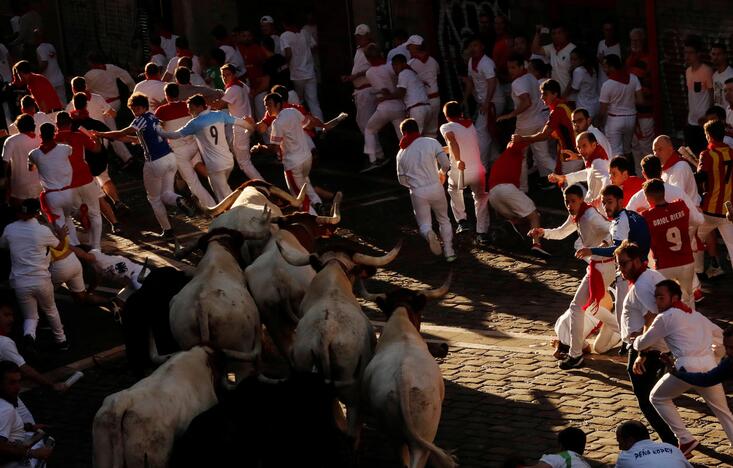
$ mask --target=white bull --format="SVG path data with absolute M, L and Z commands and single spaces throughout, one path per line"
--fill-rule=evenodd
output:
M 381 427 L 401 446 L 402 465 L 411 468 L 423 468 L 429 459 L 435 467 L 455 467 L 456 463 L 452 457 L 433 443 L 439 425 L 444 394 L 444 383 L 439 367 L 419 332 L 421 310 L 425 305 L 426 299 L 440 297 L 447 293 L 450 277 L 440 289 L 419 293 L 404 289 L 381 295 L 362 294 L 365 298 L 375 301 L 388 318 L 380 336 L 374 356 L 364 371 L 362 391 L 367 410 L 375 416 Z
M 246 371 L 237 378 L 244 378 L 251 369 L 249 365 L 242 367 L 242 363 L 258 363 L 261 350 L 261 329 L 258 311 L 254 301 L 248 290 L 243 271 L 239 263 L 239 250 L 243 240 L 242 233 L 224 228 L 219 228 L 211 231 L 199 240 L 199 244 L 207 251 L 195 269 L 193 279 L 175 296 L 171 299 L 169 319 L 173 337 L 183 350 L 202 344 L 222 351 L 227 357 L 239 362 L 238 371 Z
M 297 324 L 291 357 L 291 363 L 298 372 L 312 372 L 315 368 L 327 382 L 335 385 L 339 398 L 347 406 L 348 434 L 358 439 L 360 424 L 358 409 L 359 391 L 363 372 L 373 355 L 376 339 L 372 325 L 363 312 L 352 291 L 354 279 L 364 271 L 364 266 L 373 268 L 386 265 L 395 258 L 401 248 L 401 241 L 392 251 L 381 257 L 374 257 L 362 254 L 339 251 L 329 251 L 320 255 L 295 252 L 278 243 L 285 260 L 293 265 L 300 266 L 311 264 L 317 271 L 302 301 L 300 308 L 302 318 Z
M 214 384 L 213 353 L 210 348 L 196 347 L 188 351 L 178 353 L 149 376 L 126 390 L 107 396 L 95 416 L 93 424 L 93 462 L 95 468 L 166 468 L 176 437 L 184 433 L 192 419 L 217 403 Z

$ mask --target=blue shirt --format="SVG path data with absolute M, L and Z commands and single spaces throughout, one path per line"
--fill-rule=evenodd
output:
M 638 245 L 642 251 L 642 261 L 646 261 L 650 250 L 650 233 L 645 219 L 636 212 L 622 209 L 610 224 L 610 232 L 612 240 L 612 245 L 608 247 L 601 247 L 591 248 L 592 254 L 607 257 L 612 257 L 616 248 L 626 239 Z
M 166 140 L 157 132 L 160 126 L 160 122 L 151 112 L 147 112 L 142 115 L 134 119 L 130 126 L 135 129 L 143 149 L 146 161 L 154 161 L 163 157 L 171 153 L 172 151 Z
M 227 138 L 227 126 L 233 125 L 238 119 L 232 116 L 228 112 L 220 111 L 205 110 L 187 123 L 181 128 L 174 132 L 162 132 L 167 136 L 173 138 L 184 136 L 194 136 L 201 151 L 202 157 L 209 171 L 215 172 L 232 169 L 234 162 L 234 158 L 230 150 Z
M 682 380 L 695 386 L 704 387 L 710 387 L 722 383 L 726 380 L 733 378 L 733 360 L 727 356 L 721 360 L 718 366 L 706 372 L 686 372 L 683 367 L 674 375 Z

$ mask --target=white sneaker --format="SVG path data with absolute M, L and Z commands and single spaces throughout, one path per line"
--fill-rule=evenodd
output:
M 718 267 L 715 267 L 711 265 L 706 269 L 705 274 L 709 280 L 710 279 L 726 274 L 725 273 L 725 272 L 722 268 Z
M 442 247 L 439 239 L 436 233 L 432 230 L 427 233 L 427 240 L 431 251 L 434 255 L 438 256 L 442 254 Z

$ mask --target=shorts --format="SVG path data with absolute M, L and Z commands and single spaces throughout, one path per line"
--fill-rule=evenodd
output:
M 506 183 L 497 185 L 489 191 L 489 203 L 498 214 L 507 219 L 519 219 L 524 218 L 536 211 L 536 207 L 533 201 L 513 184 Z

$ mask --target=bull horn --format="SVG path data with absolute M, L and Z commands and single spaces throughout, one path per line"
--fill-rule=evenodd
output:
M 297 198 L 292 195 L 286 191 L 279 188 L 280 187 L 272 186 L 270 189 L 270 193 L 288 202 L 292 206 L 296 208 L 300 208 L 302 206 L 305 199 L 305 193 L 306 187 L 308 182 L 306 181 L 301 188 L 300 192 Z
M 358 264 L 377 267 L 381 267 L 386 265 L 395 259 L 401 248 L 403 242 L 401 238 L 396 246 L 389 252 L 382 256 L 377 257 L 359 253 L 355 253 L 352 257 L 353 261 Z
M 450 271 L 448 276 L 444 283 L 440 287 L 436 289 L 431 289 L 425 290 L 421 292 L 427 299 L 437 299 L 443 296 L 448 293 L 450 284 L 451 284 L 453 273 L 454 272 Z
M 285 261 L 294 266 L 306 266 L 310 264 L 310 259 L 311 255 L 308 253 L 294 252 L 287 247 L 282 245 L 280 240 L 276 240 L 276 244 L 280 253 L 285 260 Z
M 198 241 L 204 234 L 199 236 L 190 244 L 187 247 L 183 248 L 176 238 L 175 244 L 174 259 L 181 260 L 187 258 L 193 251 L 197 249 L 198 245 Z
M 199 207 L 202 212 L 210 217 L 216 217 L 228 210 L 234 203 L 239 196 L 246 187 L 240 186 L 216 205 L 212 207 L 207 207 L 199 203 Z
M 341 219 L 340 212 L 340 204 L 342 197 L 342 193 L 338 191 L 334 198 L 332 206 L 331 215 L 329 216 L 316 216 L 316 222 L 320 224 L 328 224 L 335 225 L 339 223 Z
M 383 301 L 386 297 L 386 294 L 375 294 L 368 292 L 364 284 L 363 280 L 359 279 L 357 293 L 358 291 L 359 296 L 366 300 L 373 302 L 377 302 L 375 301 L 380 297 Z

